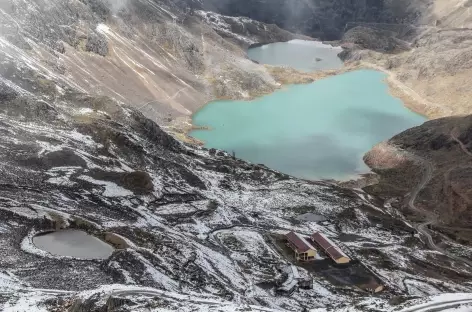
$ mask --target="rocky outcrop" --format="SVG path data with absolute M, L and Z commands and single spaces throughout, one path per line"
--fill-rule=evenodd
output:
M 358 26 L 351 29 L 344 34 L 342 39 L 340 42 L 344 48 L 344 49 L 340 56 L 343 59 L 353 59 L 351 57 L 344 55 L 347 51 L 351 51 L 357 49 L 365 49 L 385 53 L 400 53 L 410 49 L 410 43 L 398 38 L 398 34 L 392 31 L 360 26 Z
M 418 196 L 418 202 L 421 207 L 438 215 L 438 221 L 444 225 L 458 227 L 470 227 L 472 223 L 472 199 L 470 191 L 472 183 L 471 174 L 472 147 L 471 142 L 472 116 L 465 117 L 448 117 L 427 122 L 421 126 L 410 129 L 394 137 L 381 145 L 390 147 L 388 151 L 383 148 L 376 147 L 366 157 L 366 163 L 374 169 L 381 177 L 379 184 L 366 188 L 369 192 L 381 195 L 385 197 L 404 196 L 421 180 L 423 174 L 421 162 L 430 162 L 433 168 L 432 178 Z M 396 157 L 398 161 L 389 161 Z
M 388 0 L 374 1 L 364 0 L 360 1 L 338 0 L 310 0 L 300 1 L 278 0 L 269 2 L 260 0 L 203 0 L 204 8 L 235 16 L 245 16 L 268 23 L 275 24 L 295 32 L 299 32 L 326 40 L 332 40 L 339 39 L 345 31 L 346 24 L 353 22 L 407 24 L 421 23 L 424 18 L 430 15 L 434 0 Z
M 236 18 L 197 12 L 193 1 L 120 1 L 94 0 L 80 1 L 10 0 L 2 2 L 0 14 L 0 60 L 0 74 L 4 78 L 17 83 L 22 79 L 18 92 L 31 92 L 39 88 L 46 90 L 48 98 L 56 98 L 64 89 L 73 88 L 81 92 L 106 96 L 129 104 L 140 109 L 145 115 L 162 124 L 183 125 L 182 121 L 209 101 L 220 98 L 248 98 L 252 95 L 268 93 L 280 87 L 265 68 L 247 59 L 245 49 L 252 43 L 261 42 L 286 41 L 296 36 L 273 25 L 269 25 L 246 18 Z M 48 79 L 38 80 L 33 75 L 41 75 Z M 126 75 L 126 81 L 118 78 Z
M 214 12 L 198 10 L 193 13 L 202 18 L 202 20 L 212 27 L 216 32 L 224 38 L 226 38 L 245 48 L 259 44 L 264 44 L 276 42 L 283 42 L 294 39 L 304 38 L 304 36 L 294 34 L 281 29 L 274 24 L 267 24 L 245 17 L 235 17 L 222 15 Z

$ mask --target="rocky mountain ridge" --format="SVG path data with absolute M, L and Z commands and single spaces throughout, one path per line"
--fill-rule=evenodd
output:
M 136 107 L 161 125 L 173 125 L 178 130 L 187 127 L 188 117 L 199 108 L 211 100 L 219 98 L 244 98 L 273 91 L 280 86 L 266 68 L 247 59 L 245 51 L 248 45 L 257 42 L 285 41 L 297 37 L 275 26 L 270 26 L 245 18 L 229 19 L 216 15 L 208 16 L 189 7 L 187 1 L 160 1 L 155 3 L 146 1 L 119 1 L 110 6 L 103 0 L 77 1 L 12 0 L 0 2 L 1 53 L 1 75 L 7 79 L 14 79 L 18 76 L 27 76 L 27 72 L 35 71 L 56 82 L 59 88 L 71 87 L 84 92 L 108 96 Z M 58 88 L 51 85 L 40 86 L 49 90 L 49 98 L 56 97 Z M 27 84 L 28 77 L 21 86 L 27 92 L 31 91 Z M 116 77 L 127 77 L 126 82 Z M 21 75 L 16 70 L 24 71 Z
M 353 22 L 400 24 L 419 24 L 425 22 L 426 17 L 430 18 L 434 0 L 399 0 L 393 1 L 389 0 L 373 1 L 365 0 L 359 1 L 337 0 L 333 1 L 319 0 L 303 0 L 299 1 L 279 0 L 270 2 L 259 0 L 224 0 L 220 1 L 210 0 L 202 0 L 203 7 L 223 14 L 237 16 L 247 16 L 267 23 L 276 24 L 283 28 L 302 33 L 325 40 L 333 40 L 340 39 L 344 32 L 347 24 Z
M 348 30 L 340 42 L 345 49 L 341 55 L 346 62 L 354 66 L 367 66 L 388 73 L 392 93 L 401 98 L 408 107 L 431 118 L 441 118 L 398 135 L 385 143 L 393 149 L 382 146 L 376 148 L 368 155 L 368 159 L 384 159 L 370 164 L 381 175 L 381 184 L 371 188 L 375 194 L 382 194 L 387 197 L 405 196 L 411 189 L 413 181 L 420 179 L 422 168 L 414 161 L 418 157 L 433 167 L 433 178 L 419 197 L 427 211 L 436 214 L 437 223 L 444 227 L 452 227 L 447 232 L 455 236 L 460 236 L 469 241 L 467 233 L 460 232 L 456 235 L 452 229 L 470 226 L 468 200 L 465 190 L 470 187 L 469 181 L 460 174 L 453 183 L 450 178 L 452 173 L 465 170 L 468 159 L 460 140 L 453 139 L 460 137 L 466 141 L 470 119 L 464 116 L 471 114 L 472 80 L 471 62 L 472 58 L 472 31 L 469 27 L 471 20 L 469 16 L 470 6 L 467 1 L 456 1 L 453 10 L 441 1 L 435 1 L 434 11 L 441 16 L 441 21 L 428 26 L 412 27 L 381 25 L 359 25 Z M 403 155 L 405 151 L 413 156 L 413 161 L 407 161 Z M 387 165 L 387 170 L 383 170 L 384 161 Z M 452 15 L 458 18 L 453 23 Z
M 384 203 L 360 190 L 348 190 L 331 183 L 298 180 L 260 165 L 246 163 L 220 151 L 205 149 L 177 141 L 155 122 L 167 125 L 179 118 L 184 118 L 203 101 L 219 97 L 243 97 L 271 91 L 279 86 L 270 69 L 247 60 L 244 49 L 251 42 L 289 39 L 292 35 L 275 27 L 243 18 L 233 18 L 198 10 L 200 2 L 156 0 L 117 1 L 112 4 L 99 0 L 11 0 L 0 2 L 0 159 L 0 298 L 0 309 L 8 311 L 298 311 L 313 309 L 328 311 L 381 311 L 405 308 L 438 293 L 471 292 L 471 268 L 461 261 L 429 249 L 416 230 L 390 202 Z M 89 260 L 56 256 L 38 248 L 33 242 L 35 235 L 62 229 L 80 229 L 114 246 L 115 250 L 109 259 Z M 337 267 L 327 257 L 316 267 L 300 265 L 286 249 L 283 234 L 294 230 L 306 236 L 319 230 L 338 244 L 354 261 L 349 267 Z M 312 289 L 299 289 L 288 295 L 278 291 L 283 268 L 297 264 L 301 273 L 313 279 Z M 366 290 L 372 280 L 385 286 L 386 292 L 374 296 Z M 470 258 L 472 249 L 451 244 L 452 253 Z M 308 213 L 318 217 L 319 221 L 303 219 Z

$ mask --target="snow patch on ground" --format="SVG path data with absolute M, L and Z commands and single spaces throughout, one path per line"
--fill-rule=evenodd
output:
M 8 233 L 9 231 L 9 226 L 6 224 L 4 224 L 0 223 L 0 233 Z
M 195 12 L 197 16 L 199 16 L 209 25 L 216 31 L 230 37 L 232 37 L 240 41 L 248 44 L 248 45 L 256 43 L 256 41 L 250 38 L 237 34 L 233 32 L 231 26 L 227 21 L 232 21 L 232 22 L 240 25 L 244 30 L 245 26 L 245 23 L 250 23 L 253 21 L 248 18 L 242 17 L 233 17 L 221 15 L 217 13 L 206 11 L 199 10 Z
M 3 308 L 3 312 L 48 312 L 49 310 L 45 307 L 42 306 L 41 302 L 45 300 L 48 297 L 38 294 L 29 294 L 31 295 L 21 297 L 15 302 L 7 302 Z
M 107 181 L 93 179 L 92 177 L 82 175 L 77 178 L 97 185 L 99 185 L 105 187 L 105 191 L 101 194 L 106 197 L 121 197 L 132 196 L 134 193 L 126 189 L 119 186 L 115 183 Z
M 407 304 L 409 307 L 402 309 L 401 312 L 426 312 L 434 308 L 439 308 L 443 307 L 447 307 L 448 304 L 452 304 L 456 302 L 468 303 L 472 303 L 472 293 L 445 293 L 447 294 L 442 294 L 428 298 L 411 301 Z

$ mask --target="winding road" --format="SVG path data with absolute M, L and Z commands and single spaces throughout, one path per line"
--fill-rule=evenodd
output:
M 214 299 L 193 297 L 189 295 L 183 295 L 175 293 L 160 290 L 141 287 L 128 287 L 124 289 L 112 290 L 109 295 L 112 296 L 144 296 L 165 298 L 181 302 L 187 302 L 195 304 L 205 304 L 213 306 L 217 305 L 222 307 L 234 305 L 236 303 L 229 301 L 221 301 L 216 298 Z M 252 310 L 250 311 L 271 312 L 284 312 L 281 310 L 276 310 L 257 305 L 248 305 Z
M 431 163 L 423 159 L 421 161 L 425 166 L 425 171 L 422 178 L 420 182 L 411 192 L 408 201 L 408 207 L 412 210 L 427 217 L 427 221 L 420 224 L 416 224 L 414 227 L 420 234 L 426 238 L 426 243 L 429 248 L 437 251 L 453 259 L 464 263 L 471 267 L 472 267 L 472 261 L 455 255 L 450 253 L 444 249 L 436 245 L 432 237 L 431 232 L 428 228 L 429 225 L 437 224 L 437 216 L 433 213 L 416 207 L 415 202 L 419 193 L 428 183 L 432 179 L 433 167 Z
M 472 294 L 470 299 L 460 299 L 448 300 L 440 302 L 436 302 L 418 305 L 399 311 L 402 312 L 430 312 L 443 311 L 446 309 L 450 309 L 459 307 L 459 306 L 472 303 Z

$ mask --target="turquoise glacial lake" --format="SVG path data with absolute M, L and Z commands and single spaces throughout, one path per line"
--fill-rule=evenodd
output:
M 427 119 L 407 109 L 400 100 L 391 96 L 388 91 L 384 73 L 372 70 L 359 70 L 320 80 L 310 84 L 288 86 L 269 95 L 250 101 L 219 101 L 210 103 L 193 115 L 193 123 L 197 126 L 207 126 L 212 130 L 198 130 L 190 132 L 192 136 L 204 142 L 206 147 L 220 149 L 230 152 L 234 151 L 237 157 L 255 163 L 259 163 L 293 176 L 308 179 L 334 179 L 345 180 L 370 171 L 361 158 L 376 144 L 387 139 L 404 130 L 421 124 Z
M 337 56 L 342 50 L 342 48 L 324 44 L 318 41 L 292 40 L 287 42 L 283 42 L 273 43 L 258 47 L 249 49 L 247 53 L 249 58 L 260 63 L 279 66 L 284 65 L 303 71 L 309 71 L 335 69 L 343 67 L 343 63 Z

